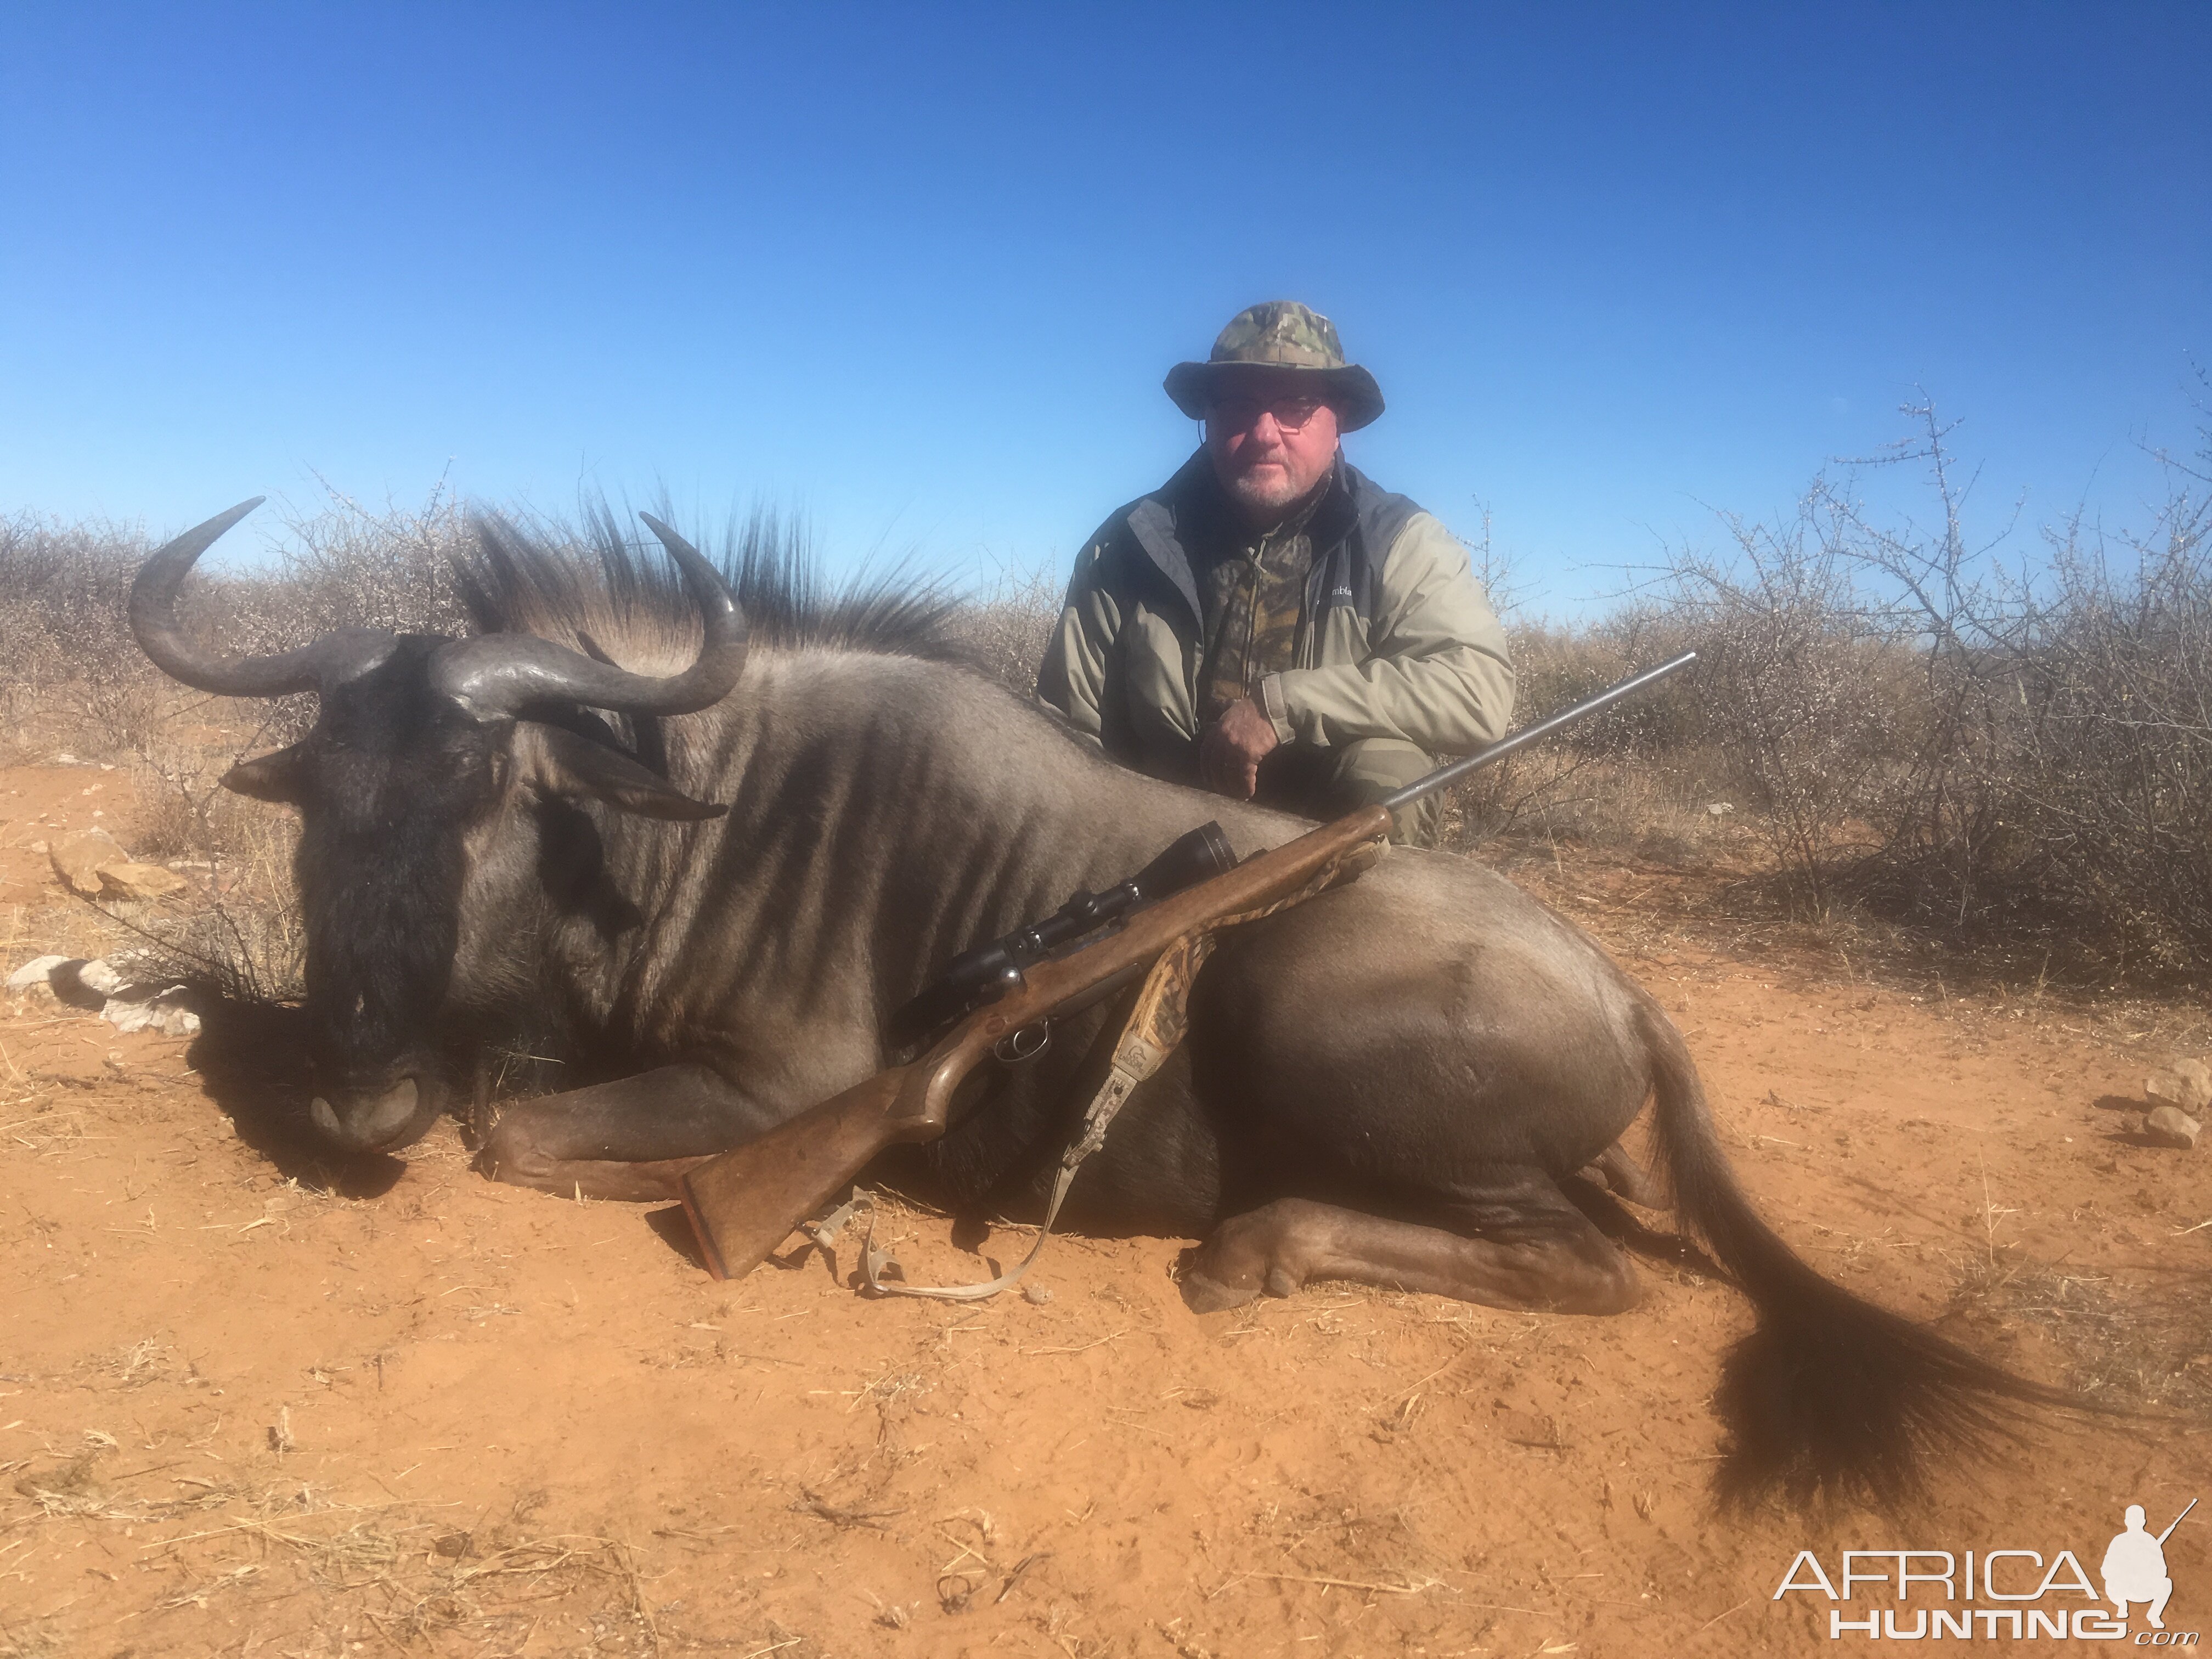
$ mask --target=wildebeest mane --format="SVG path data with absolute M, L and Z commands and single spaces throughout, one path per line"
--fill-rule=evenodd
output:
M 618 514 L 604 498 L 586 498 L 573 522 L 487 512 L 472 514 L 472 545 L 455 558 L 460 595 L 480 632 L 520 632 L 613 652 L 628 667 L 648 668 L 653 656 L 687 662 L 698 646 L 698 615 L 672 561 L 629 514 Z M 757 507 L 745 518 L 731 517 L 718 537 L 694 537 L 695 545 L 721 569 L 742 605 L 753 644 L 770 647 L 833 649 L 962 661 L 964 653 L 950 625 L 959 602 L 941 583 L 897 564 L 837 581 L 830 577 L 804 522 Z M 674 518 L 665 504 L 656 516 Z

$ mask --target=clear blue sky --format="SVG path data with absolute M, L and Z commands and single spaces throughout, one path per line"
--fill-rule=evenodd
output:
M 2191 365 L 2212 353 L 2212 5 L 1347 7 L 11 6 L 0 12 L 0 507 L 180 527 L 255 492 L 313 501 L 313 468 L 356 496 L 418 501 L 445 470 L 471 496 L 564 507 L 580 482 L 714 514 L 760 495 L 806 510 L 840 554 L 904 549 L 941 566 L 1065 557 L 1110 507 L 1164 477 L 1194 441 L 1158 381 L 1244 303 L 1295 296 L 1328 313 L 1385 388 L 1389 413 L 1348 444 L 1356 463 L 1464 527 L 1487 501 L 1501 541 L 1559 605 L 1604 587 L 1660 535 L 1711 534 L 1703 503 L 1771 514 L 1830 456 L 1879 447 L 1917 385 L 1959 417 L 1993 518 L 2022 489 L 2033 519 L 2084 498 L 2123 518 L 2154 485 L 2134 444 L 2190 441 Z

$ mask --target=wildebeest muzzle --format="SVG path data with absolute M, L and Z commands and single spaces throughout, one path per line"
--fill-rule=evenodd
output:
M 438 1110 L 434 1090 L 425 1090 L 416 1077 L 407 1076 L 380 1091 L 354 1092 L 334 1090 L 317 1093 L 309 1103 L 309 1115 L 318 1132 L 336 1148 L 350 1152 L 394 1150 L 412 1143 L 426 1132 Z

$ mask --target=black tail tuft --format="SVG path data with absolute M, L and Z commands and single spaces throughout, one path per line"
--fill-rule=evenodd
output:
M 2013 1376 L 1900 1316 L 1855 1297 L 1814 1273 L 1769 1233 L 1771 1252 L 1794 1269 L 1751 1292 L 1759 1304 L 1759 1326 L 1727 1356 L 1717 1398 L 1734 1437 L 1717 1483 L 1724 1498 L 1747 1502 L 1778 1486 L 1794 1502 L 1858 1501 L 1892 1510 L 1918 1495 L 1928 1462 L 1948 1453 L 1989 1451 L 1999 1439 L 2017 1439 L 2022 1405 L 2064 1405 L 2067 1396 Z
M 1736 1183 L 1713 1129 L 1698 1078 L 1678 1030 L 1655 1006 L 1646 1006 L 1644 1024 L 1655 1064 L 1658 1161 L 1674 1190 L 1679 1215 L 1698 1232 L 1756 1306 L 1759 1325 L 1726 1358 L 1717 1402 L 1734 1437 L 1717 1484 L 1724 1498 L 1745 1503 L 1778 1489 L 1799 1504 L 1857 1501 L 1893 1510 L 1919 1492 L 1927 1462 L 1947 1452 L 1988 1450 L 1996 1440 L 2016 1438 L 2025 1407 L 2080 1406 L 2069 1395 L 2018 1378 L 1904 1318 L 1860 1299 L 1820 1276 L 1760 1219 Z

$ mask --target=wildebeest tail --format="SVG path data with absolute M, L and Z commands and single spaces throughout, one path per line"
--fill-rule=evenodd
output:
M 1842 1498 L 1892 1506 L 1914 1494 L 1929 1455 L 1978 1447 L 2014 1432 L 2021 1405 L 2078 1405 L 2070 1396 L 2014 1376 L 1906 1319 L 1855 1297 L 1816 1273 L 1762 1221 L 1735 1181 L 1714 1128 L 1698 1074 L 1679 1031 L 1656 1006 L 1645 1004 L 1643 1018 L 1654 1063 L 1657 1161 L 1670 1184 L 1679 1215 L 1740 1284 L 1757 1309 L 1757 1328 L 1727 1356 L 1717 1401 L 1734 1437 L 1718 1481 L 1723 1496 L 1742 1501 L 1778 1487 L 1800 1502 Z

